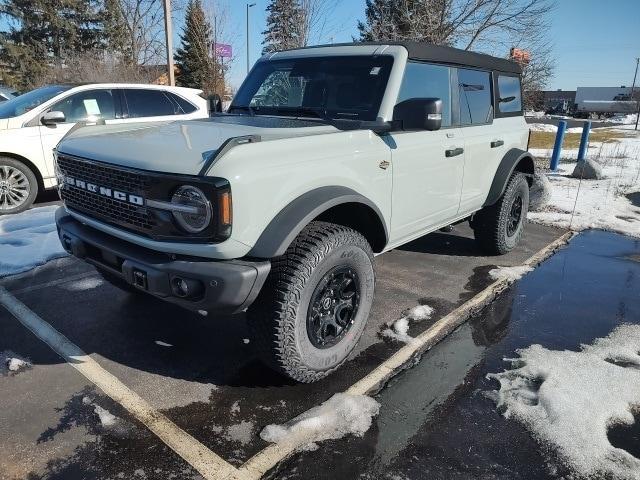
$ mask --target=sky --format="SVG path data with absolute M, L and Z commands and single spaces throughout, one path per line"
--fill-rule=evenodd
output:
M 558 0 L 558 7 L 552 14 L 552 23 L 549 35 L 553 42 L 556 59 L 556 71 L 548 86 L 549 89 L 575 90 L 579 86 L 630 86 L 633 80 L 636 57 L 640 57 L 640 0 Z M 323 31 L 316 33 L 313 43 L 347 42 L 357 35 L 357 21 L 364 18 L 364 0 L 338 0 Z M 226 5 L 229 18 L 229 41 L 233 45 L 235 58 L 232 64 L 229 78 L 231 85 L 238 87 L 246 75 L 246 0 L 218 0 L 218 4 Z M 262 36 L 266 23 L 266 8 L 269 0 L 252 0 L 256 5 L 250 8 L 249 24 L 250 60 L 252 64 L 260 57 Z

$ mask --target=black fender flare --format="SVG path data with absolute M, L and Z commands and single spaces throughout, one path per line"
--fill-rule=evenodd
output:
M 531 175 L 535 173 L 535 166 L 533 156 L 528 152 L 524 150 L 513 148 L 508 151 L 502 159 L 497 169 L 491 186 L 483 207 L 492 205 L 498 201 L 505 191 L 509 179 L 518 165 L 524 162 L 519 170 Z
M 341 186 L 326 186 L 309 191 L 296 198 L 281 210 L 270 222 L 264 230 L 247 256 L 258 258 L 271 258 L 283 255 L 290 244 L 306 225 L 321 214 L 333 207 L 348 203 L 359 203 L 371 208 L 377 215 L 384 229 L 385 239 L 388 240 L 388 233 L 384 217 L 378 207 L 368 198 L 347 187 Z

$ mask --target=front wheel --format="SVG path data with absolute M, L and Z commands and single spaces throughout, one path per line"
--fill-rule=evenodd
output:
M 271 272 L 259 296 L 248 311 L 248 319 L 255 346 L 264 362 L 276 370 L 299 382 L 311 383 L 327 376 L 343 364 L 356 345 L 363 331 L 373 302 L 375 279 L 372 250 L 365 238 L 353 229 L 325 222 L 312 222 L 296 238 L 283 256 L 273 260 Z
M 38 192 L 38 183 L 35 175 L 27 166 L 20 162 L 11 158 L 5 157 L 0 157 L 0 215 L 19 213 L 29 208 L 34 202 Z
M 522 236 L 529 205 L 529 186 L 525 174 L 516 171 L 510 178 L 504 193 L 496 203 L 481 210 L 475 214 L 472 222 L 475 238 L 478 243 L 487 253 L 501 255 L 507 253 L 517 246 Z

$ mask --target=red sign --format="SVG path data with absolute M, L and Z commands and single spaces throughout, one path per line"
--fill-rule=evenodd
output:
M 216 57 L 227 58 L 231 58 L 232 56 L 232 46 L 228 44 L 224 44 L 214 43 L 213 46 L 214 54 Z
M 530 60 L 530 54 L 528 51 L 513 47 L 510 51 L 510 58 L 514 61 L 518 63 L 522 66 L 529 64 Z

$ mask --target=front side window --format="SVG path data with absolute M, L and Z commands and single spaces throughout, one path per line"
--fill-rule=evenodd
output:
M 472 125 L 489 123 L 492 119 L 492 108 L 490 78 L 490 73 L 485 71 L 465 69 L 458 69 L 458 82 L 460 113 L 460 123 L 463 125 Z
M 519 77 L 503 75 L 498 75 L 498 111 L 501 113 L 505 113 L 520 112 L 522 109 L 522 104 L 521 87 Z
M 105 89 L 79 92 L 69 96 L 55 104 L 48 110 L 53 111 L 60 111 L 65 113 L 65 123 L 74 123 L 83 121 L 92 122 L 103 120 L 115 119 L 115 110 L 112 90 Z
M 177 115 L 182 112 L 178 105 L 168 97 L 166 93 L 161 90 L 141 89 L 126 89 L 123 90 L 128 110 L 128 118 L 134 118 Z
M 237 93 L 229 110 L 231 113 L 248 111 L 252 114 L 337 118 L 359 120 L 376 120 L 394 58 L 387 56 L 371 57 L 343 56 L 339 57 L 305 58 L 261 62 L 256 65 Z
M 451 126 L 451 84 L 450 80 L 451 72 L 451 68 L 444 66 L 413 62 L 409 62 L 406 67 L 398 98 L 398 103 L 411 98 L 438 98 L 442 100 L 443 107 L 442 118 L 442 127 Z

